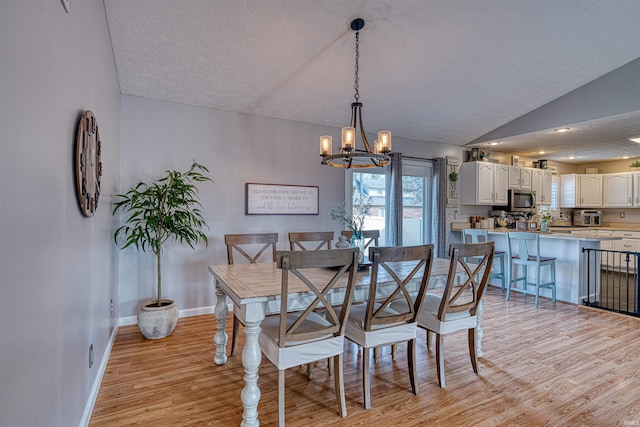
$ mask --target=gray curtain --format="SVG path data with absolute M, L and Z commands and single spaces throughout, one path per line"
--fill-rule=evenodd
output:
M 386 192 L 389 196 L 389 211 L 386 216 L 386 241 L 388 246 L 402 246 L 402 209 L 403 205 L 402 194 L 402 153 L 390 153 L 391 160 L 390 165 L 387 171 L 387 185 Z
M 446 246 L 446 205 L 447 201 L 446 199 L 447 167 L 445 158 L 435 158 L 433 161 L 433 173 L 434 175 L 432 193 L 432 204 L 433 208 L 432 217 L 432 235 L 435 239 L 434 243 L 435 247 L 435 257 L 444 258 L 448 257 L 448 252 Z

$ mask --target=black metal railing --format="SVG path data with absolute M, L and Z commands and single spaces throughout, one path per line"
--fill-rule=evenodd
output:
M 586 281 L 586 295 L 582 300 L 582 304 L 590 306 L 635 316 L 640 316 L 639 259 L 640 253 L 636 252 L 607 250 L 601 249 L 583 249 L 583 266 L 585 270 L 583 276 Z

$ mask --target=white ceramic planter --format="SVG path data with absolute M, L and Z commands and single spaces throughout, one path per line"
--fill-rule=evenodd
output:
M 152 306 L 158 301 L 154 299 L 146 301 L 141 306 L 137 316 L 138 327 L 145 338 L 150 339 L 158 339 L 166 337 L 172 333 L 177 323 L 179 315 L 179 311 L 173 300 L 167 299 L 162 299 L 163 307 Z

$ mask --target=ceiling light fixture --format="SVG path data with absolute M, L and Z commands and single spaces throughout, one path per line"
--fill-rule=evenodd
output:
M 355 79 L 354 86 L 355 92 L 354 96 L 355 100 L 351 105 L 351 117 L 350 126 L 342 128 L 341 147 L 337 154 L 332 154 L 332 137 L 327 135 L 320 136 L 320 153 L 323 165 L 342 168 L 370 168 L 386 166 L 390 161 L 389 153 L 391 152 L 391 131 L 380 131 L 372 149 L 367 140 L 362 120 L 362 104 L 359 100 L 359 32 L 364 26 L 364 20 L 359 18 L 351 21 L 351 29 L 355 31 Z M 364 150 L 356 148 L 357 128 L 359 128 Z
M 555 129 L 554 132 L 561 133 L 567 132 L 568 131 L 572 129 L 570 128 L 566 127 L 568 128 L 563 128 Z
M 502 142 L 497 142 L 493 141 L 495 142 L 490 142 L 489 145 L 491 146 L 495 146 L 500 144 Z
M 627 138 L 631 141 L 638 143 L 640 143 L 640 136 L 636 136 L 638 137 L 633 137 Z
M 546 151 L 542 150 L 541 151 L 540 150 L 538 154 L 542 154 L 541 155 L 545 154 L 545 152 Z

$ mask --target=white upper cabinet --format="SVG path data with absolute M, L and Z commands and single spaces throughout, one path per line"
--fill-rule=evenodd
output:
M 633 189 L 634 177 L 634 173 L 615 173 L 611 174 L 603 174 L 603 207 L 633 207 L 634 195 Z
M 532 189 L 532 173 L 533 169 L 520 167 L 516 166 L 509 166 L 509 189 Z
M 640 173 L 633 173 L 633 206 L 636 207 L 640 207 Z
M 536 193 L 536 206 L 551 206 L 552 177 L 552 172 L 542 169 L 531 169 L 531 187 Z
M 560 208 L 576 208 L 580 207 L 591 208 L 595 208 L 602 207 L 603 181 L 603 175 L 599 174 L 567 174 L 561 176 L 561 195 Z
M 508 180 L 509 166 L 487 162 L 466 162 L 461 165 L 459 171 L 461 204 L 469 205 L 507 205 L 508 187 Z

